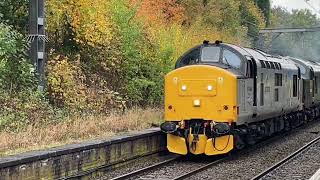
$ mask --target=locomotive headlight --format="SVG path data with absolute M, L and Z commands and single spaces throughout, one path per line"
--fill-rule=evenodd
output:
M 187 86 L 186 85 L 182 85 L 181 89 L 184 91 L 188 90 L 187 89 Z
M 200 107 L 201 102 L 199 101 L 201 100 L 198 99 L 194 100 L 194 106 L 196 107 Z
M 213 89 L 214 88 L 210 85 L 208 85 L 207 89 L 209 90 L 207 91 L 212 91 Z

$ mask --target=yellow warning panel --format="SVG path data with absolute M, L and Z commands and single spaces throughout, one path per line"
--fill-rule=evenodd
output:
M 213 120 L 217 122 L 235 122 L 238 116 L 237 111 L 238 102 L 237 93 L 238 81 L 236 76 L 232 73 L 222 68 L 206 65 L 199 65 L 195 66 L 187 66 L 176 69 L 167 74 L 165 78 L 165 121 L 176 121 L 196 119 Z
M 178 136 L 170 134 L 167 134 L 167 147 L 170 152 L 178 154 L 185 155 L 188 153 L 187 149 L 186 142 L 185 138 Z
M 194 139 L 195 138 L 193 134 L 189 134 L 188 138 L 189 150 L 192 153 L 198 155 L 196 154 L 201 154 L 205 152 L 205 149 L 207 141 L 207 136 L 205 135 L 198 135 L 198 139 L 192 146 L 192 143 Z
M 212 138 L 207 140 L 205 150 L 205 154 L 208 155 L 214 155 L 223 154 L 227 153 L 233 149 L 234 145 L 234 139 L 233 135 L 226 135 L 224 136 L 218 137 L 213 140 Z

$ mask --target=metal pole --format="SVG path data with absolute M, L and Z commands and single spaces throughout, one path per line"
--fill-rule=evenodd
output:
M 260 49 L 261 50 L 265 50 L 265 39 L 264 34 L 260 33 L 259 32 L 259 36 L 256 42 L 256 48 Z
M 29 11 L 29 39 L 31 43 L 30 46 L 30 57 L 35 67 L 39 82 L 39 89 L 43 91 L 45 83 L 44 79 L 45 79 L 44 75 L 45 53 L 45 17 L 44 4 L 44 0 L 30 0 Z

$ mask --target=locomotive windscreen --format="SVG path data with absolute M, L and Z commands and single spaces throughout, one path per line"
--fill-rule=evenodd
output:
M 206 46 L 208 47 L 203 47 L 202 50 L 202 54 L 201 61 L 204 62 L 219 62 L 220 52 L 220 47 L 212 46 Z

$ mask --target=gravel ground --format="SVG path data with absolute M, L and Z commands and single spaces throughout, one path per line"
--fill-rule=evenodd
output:
M 176 156 L 172 154 L 154 154 L 156 155 L 152 155 L 141 158 L 134 160 L 131 161 L 124 164 L 121 164 L 116 167 L 111 168 L 104 171 L 104 176 L 99 178 L 100 179 L 111 179 L 121 175 L 129 173 L 143 168 L 157 163 L 174 157 Z
M 317 171 L 320 166 L 320 141 L 317 141 L 317 142 L 307 149 L 300 154 L 295 157 L 276 169 L 261 179 L 267 180 L 271 180 L 270 179 L 274 180 L 287 179 L 295 180 L 308 179 Z
M 300 148 L 315 138 L 319 136 L 318 132 L 320 132 L 320 120 L 311 122 L 307 125 L 291 131 L 289 134 L 282 138 L 262 143 L 238 152 L 233 153 L 229 161 L 222 162 L 189 178 L 190 179 L 249 179 L 253 177 Z M 206 157 L 198 156 L 195 158 L 190 158 L 179 161 L 172 162 L 165 167 L 162 167 L 146 173 L 138 177 L 134 177 L 131 179 L 170 179 L 170 177 L 176 177 L 183 174 L 188 171 L 195 169 L 207 163 L 217 159 L 217 157 Z M 152 158 L 146 158 L 143 160 L 137 160 L 119 168 L 108 170 L 103 178 L 99 179 L 109 179 L 146 167 L 161 161 L 161 159 L 156 157 Z
M 167 165 L 156 169 L 145 173 L 140 175 L 138 176 L 140 177 L 134 177 L 130 179 L 149 180 L 161 179 L 162 180 L 171 179 L 178 176 L 182 175 L 188 172 L 189 171 L 194 170 L 212 161 L 218 159 L 216 158 L 209 159 L 205 156 L 201 156 L 197 157 L 194 156 L 190 157 L 186 157 L 168 164 Z
M 217 180 L 221 179 L 249 179 L 253 178 L 253 177 L 284 158 L 300 148 L 312 140 L 319 136 L 317 133 L 320 132 L 320 120 L 311 122 L 307 125 L 299 129 L 294 130 L 288 135 L 280 139 L 268 142 L 267 144 L 258 145 L 254 147 L 248 148 L 240 152 L 235 153 L 230 161 L 223 162 L 215 166 L 190 177 L 189 179 L 213 179 Z
M 131 178 L 132 179 L 139 179 L 143 180 L 152 179 L 172 179 L 172 178 L 183 174 L 191 170 L 195 169 L 212 161 L 218 159 L 216 158 L 209 159 L 205 156 L 193 156 L 183 157 L 175 161 L 169 163 L 164 166 L 155 169 Z M 154 158 L 147 157 L 143 159 L 139 159 L 125 165 L 118 168 L 112 169 L 105 171 L 105 175 L 98 179 L 111 179 L 131 172 L 157 163 L 173 157 L 172 154 L 167 156 L 157 157 L 152 157 Z

